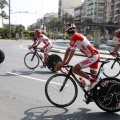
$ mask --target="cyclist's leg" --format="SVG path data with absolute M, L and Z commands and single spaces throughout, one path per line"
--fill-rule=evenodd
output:
M 97 75 L 98 66 L 100 58 L 100 54 L 98 57 L 98 60 L 89 66 L 90 68 L 90 72 L 92 75 Z M 95 76 L 93 76 L 93 77 L 94 77 Z
M 73 70 L 74 73 L 87 79 L 88 79 L 89 76 L 84 72 L 82 70 L 83 68 L 87 68 L 88 67 L 94 63 L 98 60 L 98 55 L 94 55 L 93 57 L 89 58 L 87 58 L 81 61 L 74 66 L 72 70 Z
M 100 55 L 94 55 L 93 57 L 89 58 L 87 58 L 83 60 L 77 64 L 73 67 L 73 72 L 78 75 L 87 79 L 92 82 L 93 82 L 97 81 L 92 77 L 88 75 L 84 72 L 81 70 L 84 68 L 86 68 L 90 66 L 96 62 L 97 60 L 98 62 L 99 56 Z
M 44 46 L 44 63 L 46 66 L 47 59 L 49 55 L 50 49 L 51 51 L 52 45 L 50 44 L 46 46 Z

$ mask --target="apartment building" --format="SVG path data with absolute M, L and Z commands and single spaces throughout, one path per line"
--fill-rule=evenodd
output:
M 65 13 L 67 12 L 68 13 L 72 15 L 74 15 L 74 7 L 75 7 L 82 4 L 82 0 L 73 0 L 75 1 L 69 0 L 59 0 L 58 9 L 58 16 L 60 17 Z
M 94 22 L 99 23 L 107 22 L 106 21 L 108 13 L 106 12 L 108 7 L 108 0 L 84 0 L 83 4 L 81 16 L 82 16 L 82 21 L 87 18 L 91 18 Z
M 74 18 L 75 24 L 80 24 L 78 23 L 82 22 L 82 18 L 81 20 L 82 16 L 81 17 L 82 9 L 82 5 L 78 5 L 80 6 L 76 6 L 74 9 Z
M 109 15 L 110 17 L 110 21 L 112 21 L 114 23 L 120 23 L 120 0 L 110 0 L 110 6 L 109 11 L 110 11 Z

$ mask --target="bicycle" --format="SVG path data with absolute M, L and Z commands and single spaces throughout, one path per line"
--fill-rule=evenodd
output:
M 120 55 L 117 51 L 116 57 L 112 58 L 105 59 L 108 61 L 110 61 L 110 62 L 104 65 L 103 68 L 103 74 L 107 77 L 117 77 L 120 73 L 120 61 L 119 63 L 120 59 Z M 109 51 L 111 55 L 112 55 L 111 51 Z
M 43 60 L 43 55 L 41 53 L 43 53 L 43 51 L 39 50 L 41 49 L 36 47 L 36 45 L 34 48 L 33 46 L 33 51 L 27 53 L 24 58 L 24 63 L 26 66 L 27 67 L 30 69 L 34 69 L 37 68 L 41 61 L 43 65 L 44 61 Z M 57 63 L 62 61 L 62 60 L 58 55 L 54 54 L 50 55 L 49 54 L 47 61 L 46 66 L 47 64 L 48 69 L 49 69 L 54 72 L 58 71 L 60 69 L 57 69 L 56 65 Z M 42 52 L 40 53 L 38 53 L 38 52 Z
M 5 57 L 5 55 L 3 51 L 1 49 L 0 52 L 0 64 L 4 61 Z
M 75 100 L 77 96 L 78 92 L 77 83 L 82 90 L 83 90 L 85 99 L 84 101 L 87 105 L 88 104 L 91 102 L 95 102 L 98 107 L 103 110 L 109 112 L 116 112 L 120 111 L 120 80 L 117 78 L 110 77 L 108 78 L 102 78 L 100 77 L 100 73 L 104 64 L 106 64 L 110 61 L 99 61 L 102 62 L 100 66 L 97 74 L 95 77 L 100 80 L 96 85 L 96 86 L 89 91 L 87 91 L 87 89 L 83 87 L 79 80 L 77 78 L 73 72 L 72 74 L 72 67 L 74 67 L 69 65 L 63 66 L 62 67 L 62 68 L 66 68 L 67 72 L 66 74 L 61 70 L 62 73 L 59 73 L 55 74 L 48 79 L 45 85 L 45 94 L 47 98 L 50 103 L 57 107 L 62 107 L 60 108 L 66 107 L 72 104 Z M 92 74 L 85 72 L 90 75 Z

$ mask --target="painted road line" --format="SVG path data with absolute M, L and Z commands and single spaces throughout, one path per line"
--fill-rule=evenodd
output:
M 11 74 L 17 76 L 19 76 L 25 78 L 34 80 L 44 82 L 48 81 L 46 80 L 40 79 L 28 76 L 21 75 L 16 73 L 10 72 L 9 71 L 5 73 Z M 61 85 L 61 83 L 51 82 L 50 83 Z M 68 86 L 67 84 L 66 86 Z

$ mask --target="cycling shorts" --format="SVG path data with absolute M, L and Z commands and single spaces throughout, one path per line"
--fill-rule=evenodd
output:
M 98 62 L 100 59 L 100 55 L 98 54 L 94 55 L 92 56 L 94 57 L 87 58 L 83 60 L 78 63 L 82 69 L 85 68 L 89 67 L 91 71 L 92 70 L 97 71 L 98 67 Z
M 50 51 L 52 47 L 52 43 L 49 44 L 45 46 L 44 47 L 44 53 L 48 54 Z

